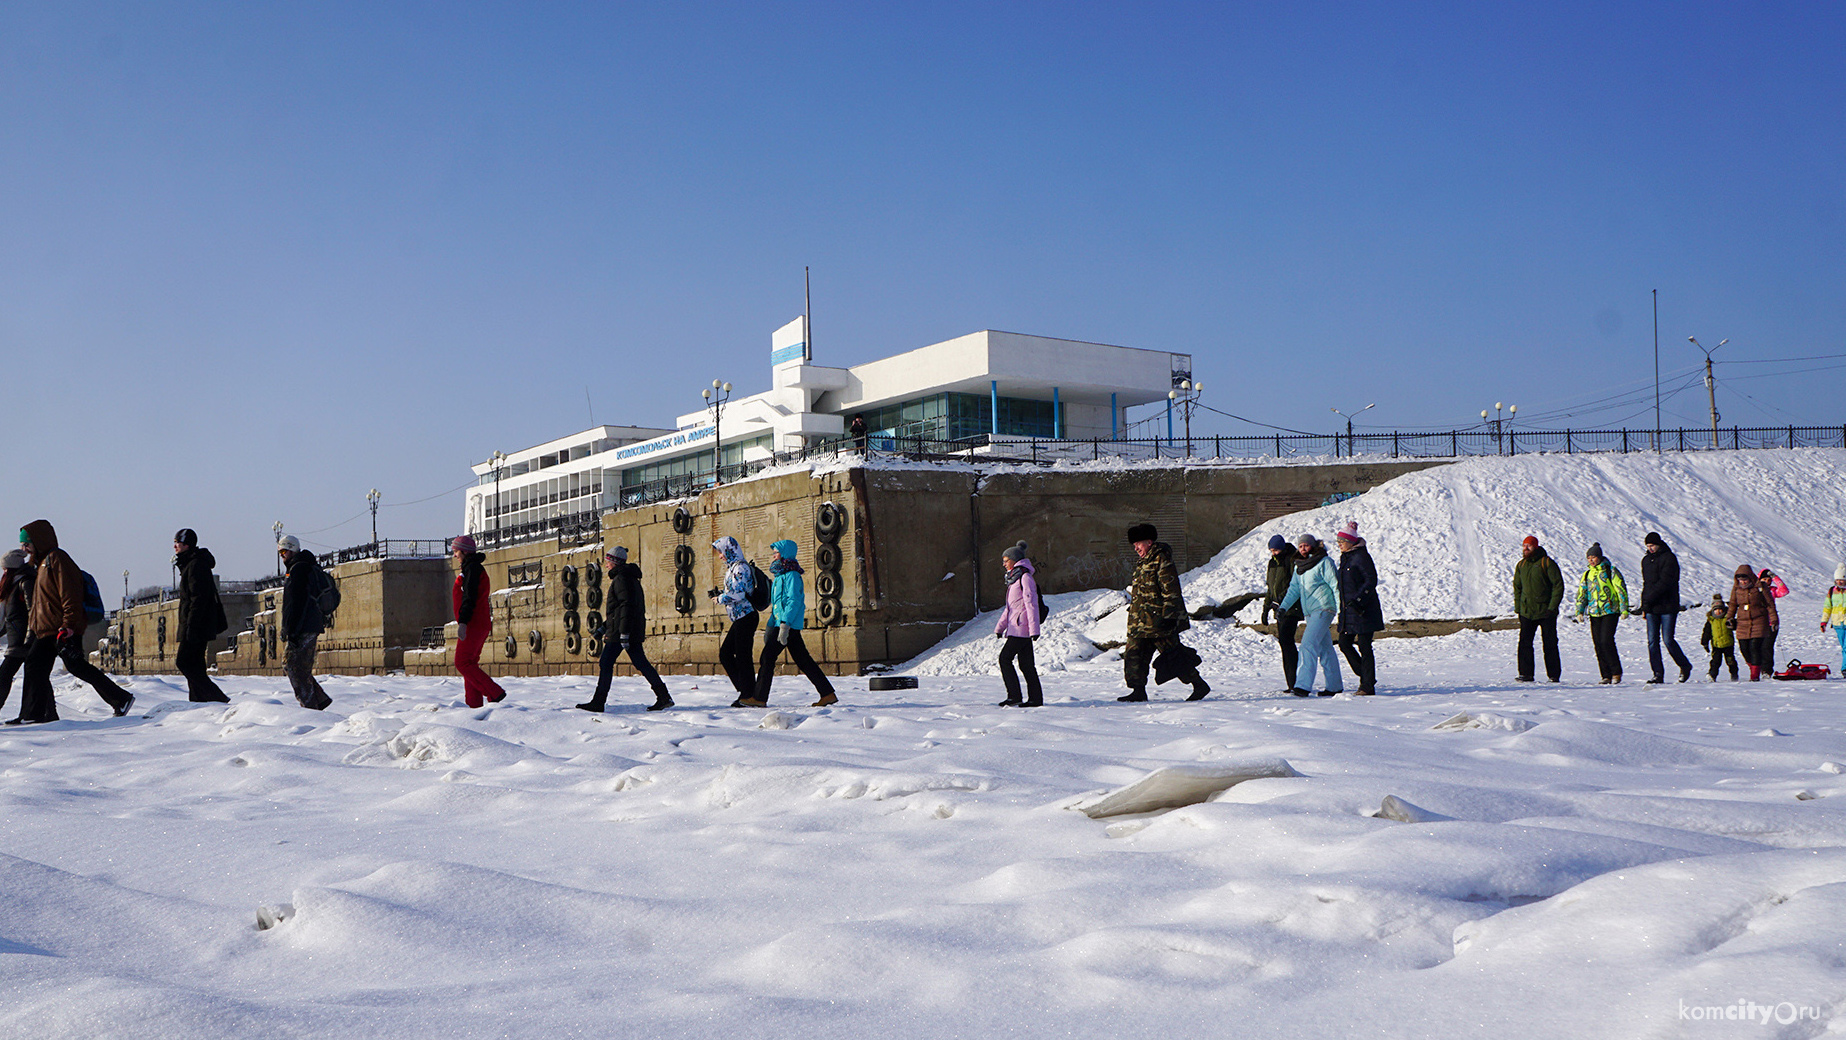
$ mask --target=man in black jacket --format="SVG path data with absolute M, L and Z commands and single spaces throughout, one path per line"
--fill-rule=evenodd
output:
M 14 679 L 25 661 L 28 651 L 27 611 L 36 568 L 26 560 L 26 552 L 17 549 L 6 553 L 0 564 L 5 568 L 0 579 L 0 623 L 7 640 L 7 650 L 0 662 L 0 708 L 9 697 Z
M 576 706 L 583 710 L 600 713 L 605 709 L 608 692 L 612 683 L 614 665 L 621 654 L 626 653 L 636 672 L 646 680 L 657 698 L 646 710 L 656 711 L 671 707 L 674 703 L 664 683 L 645 655 L 642 646 L 646 631 L 645 603 L 640 568 L 627 560 L 628 550 L 619 544 L 605 554 L 604 562 L 609 578 L 606 600 L 607 615 L 604 624 L 604 644 L 599 657 L 599 678 L 591 701 Z
M 325 577 L 313 553 L 301 549 L 299 541 L 294 535 L 284 535 L 278 542 L 278 552 L 286 566 L 280 621 L 281 634 L 286 644 L 284 667 L 297 700 L 303 707 L 321 711 L 331 704 L 331 699 L 314 677 L 313 670 L 319 636 L 326 628 L 326 619 L 320 607 L 320 594 Z
M 1644 537 L 1645 552 L 1642 562 L 1643 588 L 1640 607 L 1634 612 L 1645 614 L 1649 645 L 1649 656 L 1652 676 L 1647 683 L 1664 683 L 1664 665 L 1661 652 L 1661 644 L 1663 636 L 1672 659 L 1680 668 L 1679 682 L 1686 682 L 1692 672 L 1692 665 L 1674 638 L 1677 616 L 1681 609 L 1679 581 L 1680 571 L 1676 556 L 1656 532 L 1650 532 Z
M 1274 535 L 1269 541 L 1270 558 L 1266 571 L 1266 592 L 1262 609 L 1262 620 L 1266 623 L 1272 610 L 1276 615 L 1276 637 L 1280 650 L 1285 679 L 1285 690 L 1293 688 L 1298 662 L 1298 649 L 1296 641 L 1296 628 L 1304 617 L 1299 605 L 1283 610 L 1279 605 L 1285 597 L 1294 574 L 1298 553 L 1294 546 L 1282 535 Z
M 178 648 L 175 659 L 177 667 L 188 683 L 190 702 L 228 702 L 228 698 L 209 676 L 205 650 L 208 644 L 228 627 L 213 571 L 215 559 L 209 550 L 198 546 L 196 531 L 184 527 L 174 535 L 175 565 L 179 569 L 178 604 Z

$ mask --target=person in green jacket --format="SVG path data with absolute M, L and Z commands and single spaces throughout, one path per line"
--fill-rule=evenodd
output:
M 1578 618 L 1588 616 L 1602 684 L 1620 684 L 1622 676 L 1621 665 L 1616 646 L 1615 633 L 1620 617 L 1628 610 L 1628 596 L 1623 576 L 1604 556 L 1599 541 L 1592 544 L 1586 552 L 1587 567 L 1581 579 L 1577 599 L 1576 614 Z
M 1727 662 L 1731 681 L 1738 681 L 1739 670 L 1735 652 L 1735 639 L 1727 605 L 1721 594 L 1714 594 L 1707 614 L 1704 628 L 1701 634 L 1701 646 L 1709 649 L 1711 656 L 1709 670 L 1709 679 L 1714 682 L 1718 679 L 1721 662 Z
M 1517 657 L 1517 680 L 1523 682 L 1535 682 L 1534 633 L 1541 633 L 1546 673 L 1551 682 L 1561 681 L 1561 664 L 1557 639 L 1557 620 L 1564 592 L 1564 584 L 1560 569 L 1534 536 L 1527 536 L 1522 542 L 1522 558 L 1514 567 L 1513 588 L 1514 607 L 1520 623 Z

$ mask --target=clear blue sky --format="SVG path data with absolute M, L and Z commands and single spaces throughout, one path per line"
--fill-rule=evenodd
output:
M 1497 399 L 1575 427 L 1652 424 L 1651 290 L 1659 289 L 1662 369 L 1675 382 L 1701 358 L 1685 339 L 1722 340 L 1719 405 L 1727 424 L 1842 423 L 1843 361 L 1743 363 L 1846 353 L 1846 9 L 1836 4 L 443 4 L 10 4 L 0 7 L 0 355 L 5 358 L 5 503 L 19 522 L 47 516 L 105 588 L 165 582 L 173 528 L 196 526 L 228 579 L 269 570 L 272 520 L 323 546 L 366 541 L 365 491 L 382 489 L 381 535 L 404 538 L 455 534 L 461 496 L 470 463 L 599 422 L 665 424 L 714 376 L 765 389 L 769 331 L 800 312 L 802 265 L 813 267 L 816 360 L 844 366 L 986 327 L 1192 353 L 1210 405 L 1269 424 L 1324 432 L 1365 402 L 1374 428 L 1464 426 Z M 1706 423 L 1702 385 L 1667 402 L 1667 425 Z M 1601 410 L 1580 403 L 1645 388 L 1647 400 Z M 1258 428 L 1209 416 L 1194 431 L 1249 434 Z

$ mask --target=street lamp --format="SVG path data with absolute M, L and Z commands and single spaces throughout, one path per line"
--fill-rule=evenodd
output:
M 276 542 L 279 542 L 284 525 L 279 519 L 272 524 L 272 550 Z M 277 556 L 277 573 L 279 577 L 282 573 L 282 565 L 279 553 Z
M 1715 383 L 1713 372 L 1712 353 L 1728 343 L 1728 337 L 1712 348 L 1706 348 L 1693 337 L 1688 336 L 1689 342 L 1703 351 L 1706 357 L 1706 369 L 1705 382 L 1708 392 L 1708 402 L 1712 427 L 1712 446 L 1714 450 L 1718 445 L 1718 430 L 1719 414 L 1715 405 Z
M 508 457 L 506 453 L 497 450 L 492 453 L 489 461 L 494 465 L 495 491 L 493 509 L 495 522 L 494 533 L 494 542 L 496 546 L 502 544 L 501 529 L 504 508 L 501 496 L 500 485 L 503 465 Z
M 376 520 L 379 500 L 381 496 L 377 488 L 373 488 L 368 492 L 367 497 L 371 513 L 372 529 L 372 541 L 375 551 L 378 543 Z
M 1375 402 L 1368 404 L 1350 415 L 1335 407 L 1329 409 L 1347 419 L 1348 457 L 1352 457 L 1354 453 L 1353 434 L 1353 419 L 1356 415 L 1375 407 Z M 1336 457 L 1337 455 L 1337 437 L 1336 439 Z
M 1517 411 L 1517 405 L 1507 406 L 1500 402 L 1496 402 L 1493 407 L 1494 411 L 1491 420 L 1496 440 L 1496 454 L 1503 454 L 1501 411 L 1507 411 L 1507 422 L 1511 422 Z M 1480 414 L 1484 422 L 1489 421 L 1489 414 L 1487 410 L 1483 409 Z
M 724 407 L 729 398 L 732 388 L 730 383 L 714 379 L 710 388 L 702 390 L 701 394 L 711 412 L 714 430 L 714 485 L 722 484 L 722 461 L 721 418 Z
M 1198 382 L 1182 379 L 1177 389 L 1169 391 L 1169 426 L 1170 424 L 1171 403 L 1176 401 L 1180 404 L 1185 427 L 1186 453 L 1190 458 L 1192 450 L 1190 434 L 1190 420 L 1193 408 L 1203 388 L 1202 382 Z M 1169 440 L 1172 433 L 1169 429 Z

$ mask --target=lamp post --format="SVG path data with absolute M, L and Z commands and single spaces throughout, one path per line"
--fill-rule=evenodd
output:
M 1508 415 L 1507 421 L 1510 422 L 1512 416 L 1516 416 L 1517 408 L 1516 404 L 1509 407 L 1500 402 L 1496 402 L 1491 420 L 1487 410 L 1483 409 L 1480 414 L 1484 422 L 1491 421 L 1496 442 L 1496 454 L 1501 454 L 1505 451 L 1502 439 L 1502 424 L 1501 413 L 1506 410 Z
M 724 407 L 729 398 L 732 388 L 730 383 L 714 379 L 710 388 L 701 391 L 701 395 L 706 401 L 712 416 L 714 431 L 714 485 L 720 485 L 722 481 L 722 461 L 721 418 Z
M 279 542 L 284 525 L 279 519 L 272 524 L 272 551 L 274 547 L 274 543 Z M 277 556 L 277 573 L 279 577 L 282 573 L 282 565 L 279 553 Z
M 379 490 L 373 487 L 366 495 L 371 512 L 372 532 L 372 541 L 375 551 L 378 544 L 378 538 L 376 520 L 379 501 L 381 497 Z
M 500 484 L 504 462 L 508 457 L 504 452 L 497 450 L 490 457 L 490 462 L 494 465 L 495 491 L 493 506 L 493 510 L 495 522 L 494 529 L 494 542 L 496 546 L 502 544 L 501 532 L 502 516 L 504 509 L 501 497 Z
M 1177 389 L 1169 391 L 1169 427 L 1171 406 L 1174 401 L 1180 404 L 1184 424 L 1186 443 L 1186 455 L 1190 458 L 1192 451 L 1190 432 L 1190 419 L 1195 402 L 1202 391 L 1202 382 L 1194 382 L 1190 380 L 1182 379 Z M 1171 439 L 1171 430 L 1168 437 Z
M 1352 457 L 1354 453 L 1353 436 L 1353 420 L 1355 416 L 1375 407 L 1375 402 L 1368 404 L 1350 415 L 1335 407 L 1329 409 L 1346 419 L 1348 445 L 1348 457 Z M 1337 437 L 1336 439 L 1336 458 L 1337 456 Z
M 1708 391 L 1708 401 L 1712 431 L 1712 448 L 1718 447 L 1718 430 L 1719 414 L 1715 405 L 1715 383 L 1713 372 L 1712 353 L 1728 343 L 1728 337 L 1712 348 L 1706 348 L 1693 337 L 1688 336 L 1689 341 L 1705 353 L 1706 361 L 1705 385 Z

